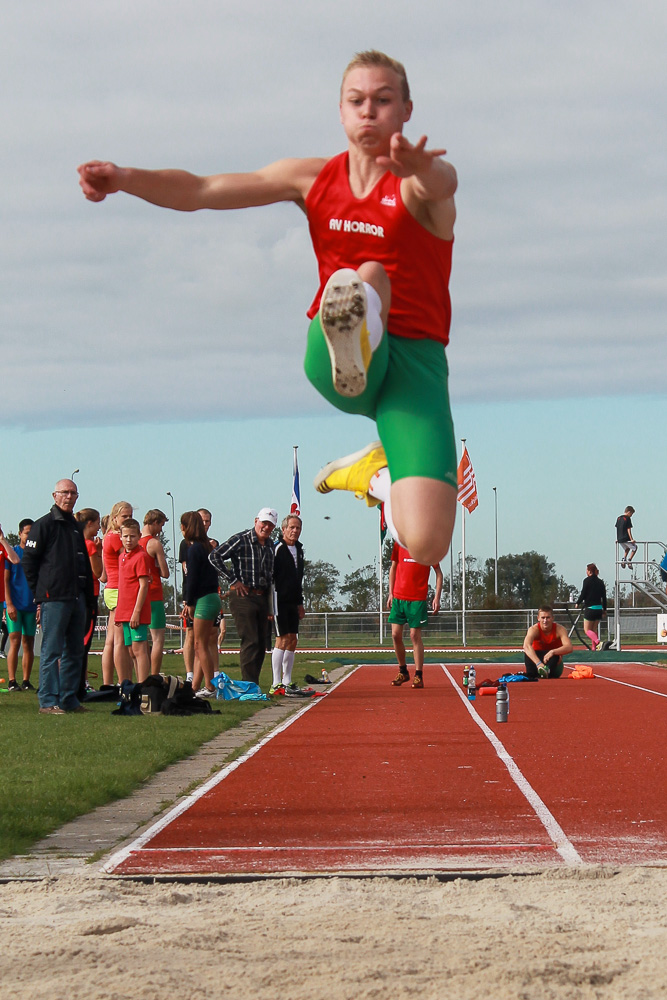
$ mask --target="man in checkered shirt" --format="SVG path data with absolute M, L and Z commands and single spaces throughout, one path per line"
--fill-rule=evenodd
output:
M 267 646 L 268 621 L 272 620 L 272 597 L 274 558 L 274 547 L 271 541 L 271 535 L 277 523 L 278 515 L 275 509 L 265 507 L 260 510 L 251 529 L 233 535 L 211 552 L 209 559 L 230 591 L 230 610 L 235 622 L 240 641 L 240 662 L 242 679 L 258 684 Z

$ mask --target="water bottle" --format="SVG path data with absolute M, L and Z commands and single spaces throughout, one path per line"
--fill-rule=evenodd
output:
M 463 677 L 463 685 L 466 689 L 468 687 L 469 679 L 469 674 L 470 666 L 466 665 L 464 668 Z
M 326 684 L 330 684 L 331 680 L 329 674 L 327 670 L 323 668 L 321 672 L 322 677 L 322 681 Z
M 476 672 L 475 668 L 472 664 L 469 669 L 468 676 L 468 683 L 467 687 L 468 691 L 468 698 L 470 701 L 475 700 L 476 696 Z
M 496 719 L 497 723 L 503 723 L 508 721 L 509 701 L 509 696 L 507 688 L 505 684 L 501 683 L 498 687 L 496 695 Z

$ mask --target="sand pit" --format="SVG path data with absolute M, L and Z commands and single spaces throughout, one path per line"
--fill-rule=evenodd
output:
M 647 1000 L 667 996 L 667 869 L 553 869 L 545 874 L 441 882 L 435 879 L 284 879 L 232 884 L 145 884 L 101 878 L 73 876 L 39 882 L 14 882 L 0 886 L 0 923 L 5 950 L 0 995 L 4 1000 L 98 1000 L 137 998 L 168 1000 L 229 996 L 237 1000 L 407 998 L 469 1000 L 624 998 Z

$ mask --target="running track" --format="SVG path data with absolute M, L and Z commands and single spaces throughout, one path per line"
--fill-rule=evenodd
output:
M 426 665 L 424 690 L 391 687 L 395 666 L 371 665 L 357 668 L 323 698 L 312 700 L 243 758 L 229 765 L 132 844 L 112 857 L 104 870 L 118 874 L 265 874 L 288 873 L 507 870 L 574 864 L 667 864 L 667 799 L 663 752 L 667 741 L 667 671 L 647 664 L 601 664 L 594 680 L 510 684 L 510 716 L 507 725 L 495 723 L 495 698 L 480 697 L 470 704 L 461 690 L 462 665 Z M 509 667 L 484 664 L 477 668 L 478 681 L 499 676 Z

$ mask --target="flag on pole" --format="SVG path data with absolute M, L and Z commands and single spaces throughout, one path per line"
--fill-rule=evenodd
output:
M 474 471 L 469 455 L 465 446 L 458 468 L 457 473 L 458 490 L 457 499 L 470 513 L 476 509 L 478 505 L 478 496 Z
M 300 516 L 300 492 L 299 475 L 297 455 L 297 450 L 298 446 L 293 446 L 293 475 L 292 496 L 290 509 L 290 513 Z

